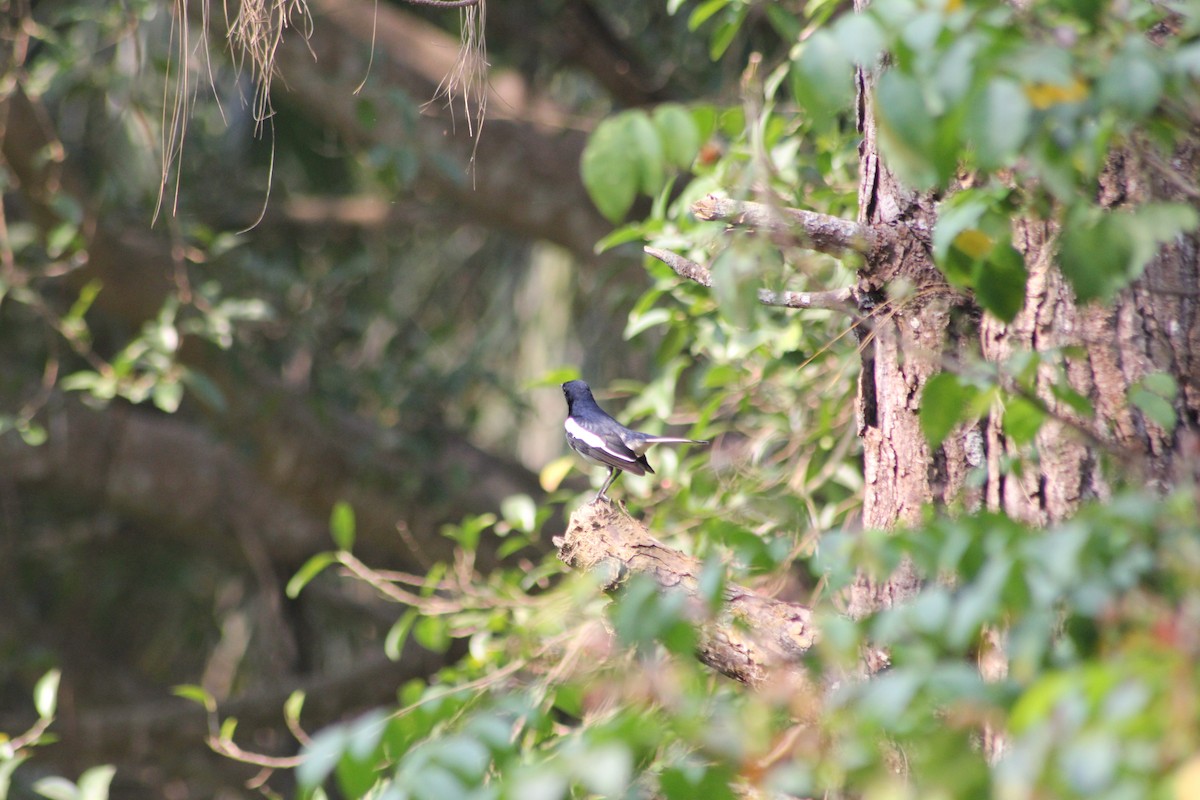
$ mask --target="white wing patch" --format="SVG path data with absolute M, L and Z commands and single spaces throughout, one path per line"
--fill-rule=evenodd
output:
M 623 453 L 615 451 L 607 444 L 603 437 L 582 427 L 573 418 L 568 417 L 563 425 L 568 435 L 578 440 L 590 448 L 607 453 L 619 461 L 633 463 L 634 459 L 630 458 L 628 453 Z

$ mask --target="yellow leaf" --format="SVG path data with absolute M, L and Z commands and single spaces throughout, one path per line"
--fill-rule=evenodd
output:
M 567 455 L 552 461 L 543 468 L 539 475 L 539 481 L 543 490 L 550 493 L 557 489 L 576 461 L 575 456 Z
M 967 229 L 958 234 L 954 240 L 954 246 L 965 254 L 974 259 L 982 259 L 990 253 L 994 245 L 993 239 L 979 229 Z
M 1039 82 L 1025 85 L 1024 90 L 1032 105 L 1039 110 L 1043 110 L 1057 104 L 1076 102 L 1086 98 L 1087 94 L 1087 85 L 1076 77 L 1069 84 L 1053 84 Z

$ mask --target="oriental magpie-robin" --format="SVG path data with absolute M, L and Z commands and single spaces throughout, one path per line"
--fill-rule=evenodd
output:
M 685 443 L 705 445 L 709 442 L 675 437 L 653 435 L 629 429 L 618 422 L 597 404 L 588 385 L 580 379 L 561 384 L 568 407 L 568 415 L 564 425 L 568 444 L 586 460 L 591 463 L 609 468 L 609 476 L 592 502 L 599 501 L 623 470 L 638 475 L 654 472 L 644 455 L 650 445 L 664 443 Z

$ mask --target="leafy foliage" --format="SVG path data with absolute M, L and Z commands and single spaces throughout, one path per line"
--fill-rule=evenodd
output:
M 31 782 L 24 779 L 26 770 L 20 775 L 15 774 L 22 764 L 28 761 L 36 748 L 52 744 L 58 738 L 48 731 L 56 717 L 61 671 L 52 670 L 41 677 L 34 688 L 33 703 L 37 716 L 36 722 L 22 734 L 11 737 L 0 733 L 0 800 L 25 796 L 29 790 L 51 800 L 108 800 L 110 784 L 117 770 L 110 765 L 92 767 L 84 771 L 76 783 L 60 776 L 44 775 Z
M 949 796 L 1036 795 L 1049 790 L 1062 797 L 1168 796 L 1200 746 L 1194 692 L 1197 679 L 1196 588 L 1200 583 L 1200 532 L 1195 495 L 1189 489 L 1162 501 L 1134 492 L 1084 508 L 1076 519 L 1048 530 L 1033 530 L 996 513 L 937 519 L 899 534 L 832 532 L 800 567 L 829 581 L 819 604 L 822 638 L 807 666 L 808 678 L 754 694 L 708 672 L 691 658 L 692 624 L 679 604 L 647 583 L 633 582 L 608 604 L 585 576 L 559 580 L 530 596 L 527 572 L 475 577 L 470 590 L 444 572 L 430 576 L 438 588 L 412 606 L 454 637 L 468 637 L 470 655 L 429 682 L 412 682 L 401 689 L 398 709 L 365 715 L 314 736 L 296 776 L 310 796 L 331 783 L 346 797 L 548 797 L 592 796 L 735 797 L 750 791 L 794 793 L 905 791 Z M 912 600 L 861 622 L 850 622 L 830 601 L 862 569 L 881 579 L 907 558 L 930 580 Z M 1006 625 L 1011 669 L 1000 681 L 986 683 L 971 662 L 987 630 Z M 867 641 L 890 649 L 892 667 L 869 682 L 846 681 Z M 984 723 L 1010 732 L 1009 754 L 993 769 L 972 742 Z M 471 608 L 432 598 L 471 598 Z M 557 572 L 549 560 L 540 575 Z
M 611 220 L 623 220 L 640 194 L 653 199 L 648 216 L 618 229 L 601 248 L 644 239 L 712 266 L 714 291 L 683 283 L 662 263 L 646 263 L 653 284 L 629 314 L 627 337 L 656 335 L 655 380 L 608 387 L 625 398 L 624 421 L 649 428 L 662 419 L 738 453 L 730 466 L 656 452 L 656 481 L 626 477 L 623 488 L 654 530 L 680 532 L 670 540 L 742 581 L 785 575 L 816 602 L 822 638 L 801 676 L 759 693 L 747 693 L 695 664 L 693 624 L 671 594 L 634 580 L 608 602 L 584 576 L 562 576 L 552 556 L 469 580 L 451 565 L 431 570 L 396 629 L 435 649 L 466 638 L 470 655 L 432 680 L 404 687 L 397 709 L 344 724 L 314 739 L 300 781 L 311 795 L 331 781 L 349 796 L 662 797 L 853 794 L 865 796 L 1170 797 L 1195 786 L 1200 733 L 1195 706 L 1200 539 L 1195 488 L 1184 484 L 1164 500 L 1135 490 L 1087 506 L 1071 521 L 1040 531 L 993 512 L 935 517 L 901 532 L 840 530 L 859 501 L 850 396 L 856 362 L 850 323 L 830 313 L 791 318 L 759 305 L 753 287 L 824 288 L 846 282 L 853 265 L 804 252 L 801 244 L 728 234 L 687 214 L 692 201 L 718 188 L 843 215 L 852 212 L 854 145 L 846 117 L 854 65 L 880 71 L 875 120 L 888 163 L 914 187 L 944 192 L 970 172 L 973 185 L 942 202 L 931 251 L 947 279 L 1000 321 L 1012 321 L 1024 304 L 1027 269 L 1012 241 L 1012 218 L 1045 213 L 1060 220 L 1063 271 L 1081 301 L 1104 300 L 1133 280 L 1160 245 L 1197 226 L 1194 210 L 1173 204 L 1105 209 L 1095 198 L 1104 155 L 1139 135 L 1169 153 L 1181 107 L 1194 107 L 1193 65 L 1185 34 L 1153 49 L 1142 43 L 1143 31 L 1167 12 L 1143 2 L 1112 10 L 1084 4 L 1044 4 L 1030 10 L 979 3 L 878 0 L 863 14 L 833 17 L 833 4 L 811 3 L 806 16 L 772 3 L 770 27 L 795 44 L 785 59 L 746 70 L 741 107 L 694 106 L 689 112 L 699 136 L 674 150 L 655 124 L 683 110 L 620 112 L 596 128 L 582 170 L 594 201 Z M 987 414 L 998 414 L 1011 442 L 1033 451 L 1050 413 L 1037 394 L 1039 376 L 1058 375 L 1054 396 L 1084 418 L 1093 412 L 1062 375 L 1063 352 L 1017 353 L 1001 364 L 957 364 L 922 387 L 921 427 L 934 446 Z M 860 573 L 882 580 L 907 561 L 924 577 L 924 588 L 904 603 L 860 622 L 845 618 L 835 599 Z M 713 57 L 735 53 L 752 5 L 732 0 L 710 0 L 690 10 L 689 27 L 707 31 Z M 481 534 L 537 531 L 537 514 L 520 502 L 451 530 L 466 564 Z M 1129 401 L 1166 429 L 1174 425 L 1175 381 L 1153 374 L 1131 389 Z M 891 667 L 869 681 L 851 680 L 867 642 L 888 648 Z M 988 682 L 975 666 L 1001 630 L 1008 672 Z M 1006 756 L 990 765 L 977 739 L 986 728 L 1009 736 Z M 557 463 L 542 475 L 555 503 L 571 504 Z

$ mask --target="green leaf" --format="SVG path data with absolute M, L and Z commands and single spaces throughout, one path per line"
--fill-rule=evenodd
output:
M 537 507 L 532 498 L 524 494 L 508 496 L 501 502 L 501 514 L 503 518 L 513 529 L 528 533 L 533 532 L 536 526 Z
M 298 689 L 292 692 L 285 702 L 283 709 L 285 719 L 294 726 L 299 727 L 300 717 L 306 697 L 306 691 Z
M 1089 400 L 1071 387 L 1065 384 L 1055 384 L 1050 387 L 1052 395 L 1059 401 L 1064 403 L 1082 416 L 1091 417 L 1094 413 L 1094 408 Z
M 634 148 L 633 155 L 637 158 L 639 179 L 638 185 L 642 192 L 648 195 L 655 195 L 665 182 L 666 163 L 663 144 L 658 130 L 648 115 L 640 111 L 629 111 L 621 115 L 628 130 L 628 138 Z
M 798 59 L 793 61 L 789 74 L 791 89 L 796 101 L 807 110 L 809 117 L 816 123 L 832 126 L 837 114 L 849 107 L 853 97 L 853 83 L 854 68 L 850 58 L 833 35 L 823 30 L 817 30 L 802 46 Z
M 1059 242 L 1059 267 L 1071 285 L 1080 304 L 1097 299 L 1107 299 L 1128 282 L 1129 265 L 1133 258 L 1134 248 L 1117 214 L 1106 214 L 1090 208 L 1077 208 L 1067 216 Z
M 303 751 L 304 759 L 296 769 L 296 778 L 301 788 L 311 789 L 324 782 L 341 758 L 347 743 L 348 737 L 345 727 L 339 725 L 328 728 L 317 733 Z
M 1164 372 L 1155 372 L 1147 375 L 1141 379 L 1140 383 L 1146 390 L 1166 399 L 1170 399 L 1174 398 L 1178 391 L 1178 384 L 1172 376 Z
M 103 765 L 90 768 L 81 775 L 78 782 L 78 792 L 77 797 L 81 800 L 107 800 L 111 783 L 116 771 L 116 767 L 109 765 Z
M 732 13 L 721 22 L 711 36 L 709 50 L 710 58 L 714 61 L 719 60 L 725 53 L 741 29 L 746 17 L 748 8 L 748 4 L 739 4 Z
M 462 779 L 473 785 L 479 783 L 485 775 L 492 759 L 489 749 L 475 738 L 462 734 L 447 737 L 438 742 L 433 755 L 437 762 L 446 767 Z
M 710 267 L 713 278 L 713 292 L 719 309 L 724 317 L 737 327 L 745 329 L 751 327 L 758 304 L 758 287 L 763 270 L 762 265 L 764 255 L 754 242 L 738 239 L 714 258 Z
M 61 677 L 61 670 L 55 669 L 47 672 L 39 679 L 34 689 L 34 704 L 40 719 L 49 719 L 54 717 L 56 710 L 57 698 Z
M 237 717 L 230 716 L 223 720 L 220 726 L 219 735 L 219 739 L 226 741 L 232 740 L 238 726 L 239 721 Z
M 362 798 L 370 796 L 370 792 L 379 780 L 380 776 L 374 764 L 353 757 L 346 752 L 336 765 L 335 777 L 341 797 L 350 798 Z
M 418 611 L 414 608 L 409 608 L 391 627 L 386 635 L 384 642 L 384 653 L 391 661 L 399 661 L 403 651 L 404 644 L 418 616 Z
M 424 648 L 435 653 L 444 653 L 449 645 L 451 640 L 446 621 L 437 617 L 421 616 L 413 628 L 413 637 Z
M 877 127 L 881 147 L 890 165 L 907 184 L 918 189 L 928 189 L 938 184 L 940 176 L 934 160 L 936 123 L 927 106 L 922 86 L 915 78 L 893 69 L 880 77 L 875 95 Z
M 1132 212 L 1104 212 L 1089 206 L 1079 205 L 1067 214 L 1060 239 L 1059 264 L 1081 303 L 1097 299 L 1106 300 L 1140 276 L 1145 266 L 1163 244 L 1196 228 L 1200 218 L 1196 210 L 1184 204 L 1170 203 L 1149 203 Z
M 632 205 L 638 190 L 641 174 L 638 161 L 632 157 L 636 152 L 636 144 L 632 142 L 626 121 L 621 115 L 603 120 L 590 136 L 581 158 L 581 177 L 590 197 L 604 216 L 614 223 L 623 218 Z
M 728 5 L 732 0 L 708 0 L 697 7 L 689 16 L 687 26 L 689 31 L 695 31 L 709 19 Z
M 285 589 L 286 595 L 291 599 L 295 599 L 304 587 L 309 582 L 328 566 L 336 561 L 336 554 L 328 552 L 323 552 L 314 555 L 303 565 L 289 581 Z
M 48 431 L 42 426 L 29 420 L 19 420 L 14 426 L 16 430 L 25 444 L 31 447 L 39 447 L 47 441 L 48 437 Z
M 1176 383 L 1169 375 L 1160 372 L 1148 375 L 1130 388 L 1128 397 L 1130 402 L 1140 410 L 1151 421 L 1168 433 L 1173 432 L 1178 422 L 1178 416 L 1173 403 L 1178 390 Z
M 436 764 L 430 764 L 421 769 L 405 781 L 411 792 L 411 796 L 417 800 L 443 800 L 447 798 L 464 798 L 469 797 L 467 789 L 459 778 L 447 769 Z M 525 794 L 516 794 L 515 797 L 525 797 Z
M 701 144 L 700 132 L 692 113 L 683 106 L 675 103 L 667 103 L 654 108 L 653 121 L 660 139 L 663 156 L 667 164 L 683 169 L 689 168 L 696 157 Z
M 158 409 L 166 413 L 173 413 L 178 410 L 184 394 L 184 386 L 178 379 L 163 379 L 157 380 L 151 394 L 152 402 Z
M 1023 257 L 1012 245 L 1005 242 L 994 247 L 985 260 L 979 263 L 974 277 L 975 295 L 981 306 L 1003 322 L 1011 322 L 1025 305 L 1028 276 Z
M 184 685 L 178 685 L 172 688 L 172 693 L 177 696 L 197 703 L 203 706 L 208 712 L 216 712 L 216 702 L 214 697 L 205 689 L 198 685 L 186 684 Z
M 0 798 L 9 798 L 10 794 L 11 780 L 13 772 L 23 763 L 27 760 L 27 756 L 20 755 L 10 758 L 0 758 Z
M 356 534 L 356 522 L 353 507 L 345 501 L 337 501 L 332 508 L 330 519 L 330 529 L 333 540 L 339 549 L 345 551 L 352 550 Z
M 768 21 L 782 40 L 789 43 L 798 41 L 803 31 L 803 26 L 799 18 L 780 4 L 771 3 L 766 5 L 765 10 Z
M 928 379 L 923 390 L 919 415 L 920 426 L 930 446 L 936 448 L 944 441 L 954 427 L 966 418 L 968 410 L 978 393 L 975 387 L 962 384 L 956 375 L 948 373 L 940 373 Z
M 388 717 L 387 713 L 381 709 L 374 709 L 363 714 L 349 724 L 347 731 L 347 754 L 360 761 L 367 760 L 376 750 L 387 727 Z
M 1144 46 L 1135 42 L 1111 61 L 1099 84 L 1099 94 L 1101 101 L 1114 107 L 1124 115 L 1137 119 L 1149 114 L 1157 106 L 1163 90 L 1163 79 L 1156 65 L 1144 56 Z
M 671 312 L 668 308 L 657 307 L 640 314 L 631 314 L 622 337 L 629 341 L 646 330 L 669 323 L 673 317 Z
M 594 253 L 598 255 L 624 244 L 645 239 L 646 235 L 646 227 L 640 221 L 617 228 L 613 232 L 597 241 L 593 248 Z
M 33 791 L 51 800 L 79 800 L 79 794 L 76 785 L 65 778 L 54 776 L 39 779 L 33 783 Z
M 1017 82 L 1005 77 L 995 77 L 973 98 L 970 112 L 964 121 L 966 135 L 973 145 L 976 162 L 982 169 L 991 170 L 1006 166 L 1016 157 L 1029 131 L 1032 108 L 1025 93 Z
M 847 80 L 853 77 L 852 70 L 847 77 L 840 74 L 843 66 L 840 59 L 847 58 L 851 64 L 869 68 L 873 68 L 885 46 L 886 42 L 884 34 L 875 18 L 867 14 L 846 14 L 839 18 L 833 27 L 833 34 L 841 50 L 841 55 L 828 66 L 838 71 L 837 80 Z
M 1200 224 L 1200 214 L 1195 207 L 1181 203 L 1165 203 L 1148 203 L 1139 207 L 1131 214 L 1123 215 L 1123 221 L 1134 244 L 1134 253 L 1128 276 L 1130 281 L 1139 277 L 1144 267 L 1157 253 L 1160 247 L 1183 234 L 1194 231 Z
M 578 779 L 589 792 L 600 797 L 621 797 L 633 776 L 634 759 L 627 744 L 614 742 L 593 747 L 575 764 L 575 772 Z
M 1038 405 L 1024 397 L 1019 396 L 1011 398 L 1005 405 L 1002 425 L 1005 435 L 1012 439 L 1018 444 L 1026 444 L 1033 440 L 1043 423 L 1046 415 Z
M 180 374 L 180 379 L 193 396 L 201 401 L 211 409 L 221 412 L 226 410 L 225 398 L 219 387 L 206 375 L 196 370 L 184 367 Z

